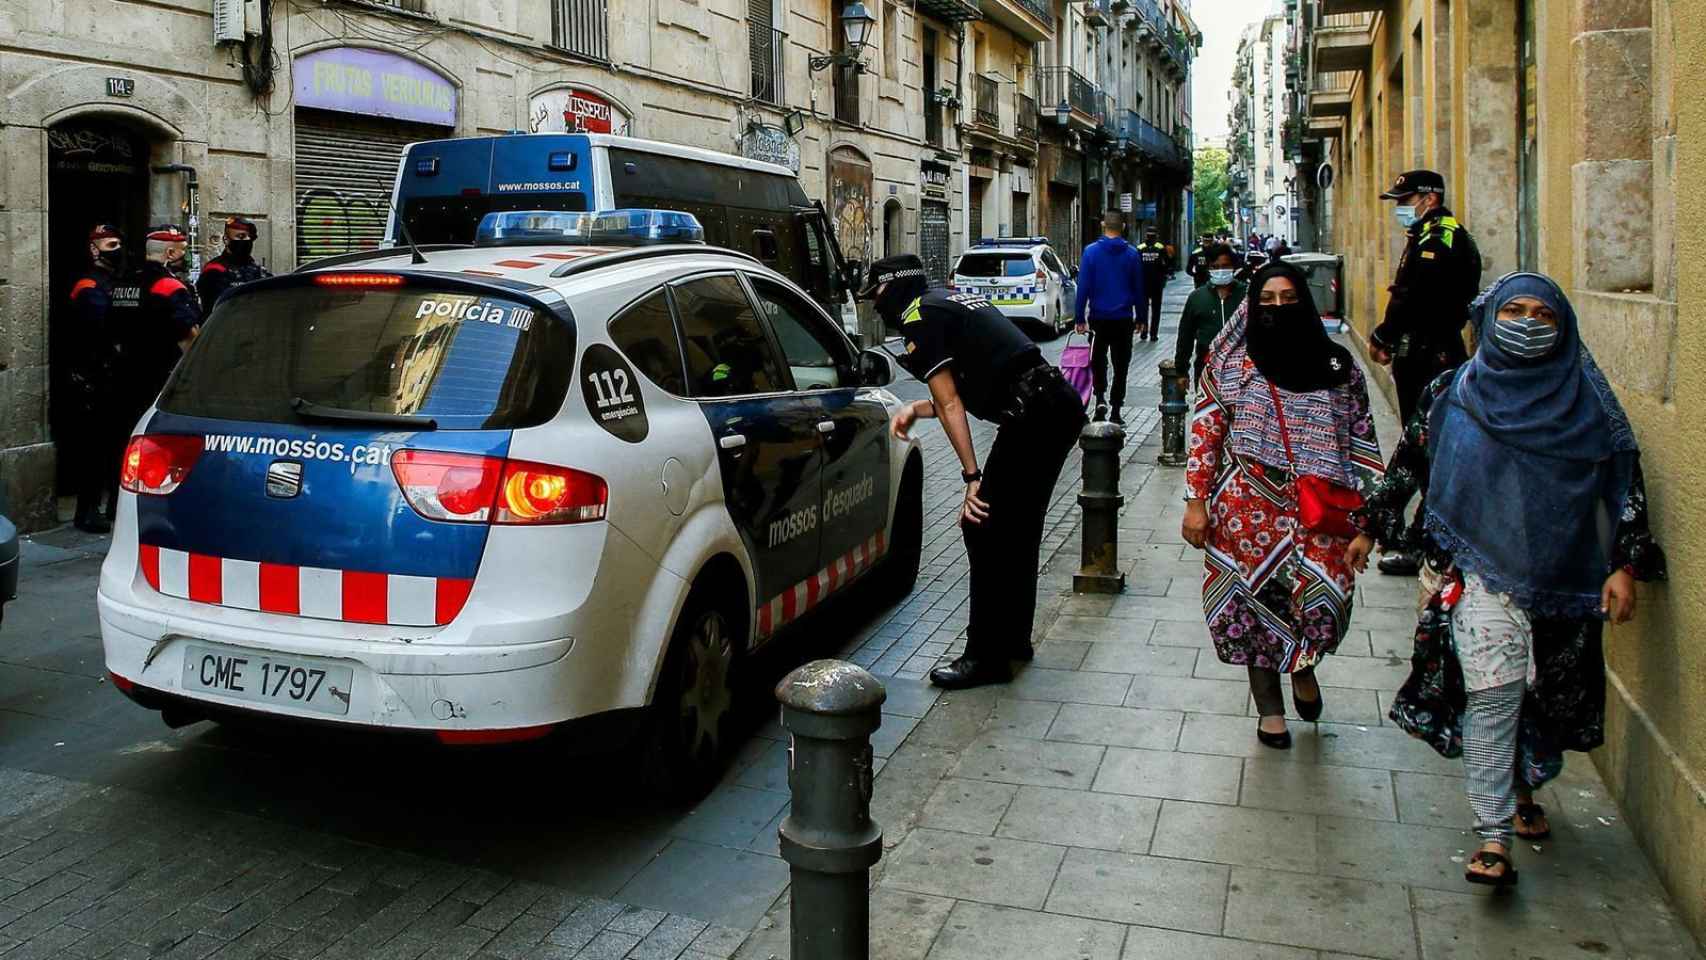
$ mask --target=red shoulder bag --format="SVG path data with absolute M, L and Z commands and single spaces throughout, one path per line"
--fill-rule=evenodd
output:
M 1280 396 L 1273 384 L 1269 383 L 1269 389 L 1274 401 L 1283 445 L 1296 481 L 1299 525 L 1305 530 L 1342 539 L 1353 539 L 1362 532 L 1350 522 L 1349 513 L 1364 506 L 1364 497 L 1357 491 L 1319 476 L 1298 474 Z

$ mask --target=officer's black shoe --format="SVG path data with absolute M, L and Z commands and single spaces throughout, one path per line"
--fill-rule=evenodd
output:
M 1123 415 L 1121 411 L 1116 411 L 1111 415 L 1111 420 L 1114 424 L 1123 426 L 1124 422 Z
M 100 535 L 111 533 L 112 529 L 112 524 L 97 512 L 91 511 L 87 514 L 77 517 L 74 521 L 74 527 L 83 532 Z
M 1105 421 L 1108 416 L 1108 407 L 1106 403 L 1098 402 L 1095 408 L 1094 421 Z
M 1011 660 L 1022 662 L 1031 662 L 1035 656 L 1035 648 L 1031 643 L 1025 642 L 1013 650 L 1010 655 Z
M 983 685 L 1009 682 L 1012 678 L 1011 670 L 1006 661 L 976 660 L 961 656 L 950 663 L 936 668 L 930 672 L 931 683 L 945 689 L 964 689 Z
M 1379 572 L 1385 575 L 1398 576 L 1416 576 L 1419 571 L 1419 564 L 1413 556 L 1407 553 L 1395 552 L 1384 555 L 1377 565 Z

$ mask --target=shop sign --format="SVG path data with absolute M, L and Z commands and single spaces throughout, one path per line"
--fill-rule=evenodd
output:
M 529 99 L 528 115 L 530 132 L 539 133 L 593 133 L 629 135 L 631 119 L 604 96 L 589 90 L 570 87 L 559 87 L 536 94 Z
M 135 82 L 133 78 L 123 77 L 107 77 L 106 82 L 107 94 L 113 97 L 128 98 L 134 95 Z
M 800 167 L 801 155 L 799 144 L 780 127 L 767 124 L 750 126 L 739 142 L 740 154 L 746 158 L 783 166 L 798 175 Z
M 931 161 L 925 160 L 920 162 L 920 187 L 924 196 L 935 198 L 946 198 L 951 175 L 951 168 L 947 165 Z
M 294 59 L 293 70 L 295 105 L 360 115 L 390 118 L 447 127 L 455 127 L 458 95 L 455 85 L 446 77 L 415 61 L 385 51 L 360 47 L 332 47 L 304 54 Z
M 1133 194 L 1128 192 L 1119 194 L 1119 209 L 1124 212 L 1128 213 L 1133 212 L 1135 200 Z

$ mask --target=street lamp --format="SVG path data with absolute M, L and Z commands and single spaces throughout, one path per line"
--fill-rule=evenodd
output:
M 876 19 L 861 0 L 854 0 L 841 11 L 840 18 L 846 49 L 830 54 L 809 57 L 808 65 L 810 72 L 817 72 L 832 66 L 844 66 L 859 65 L 860 58 L 868 47 Z
M 1063 99 L 1055 108 L 1056 121 L 1058 126 L 1062 127 L 1066 127 L 1069 123 L 1071 111 L 1071 105 L 1067 100 Z

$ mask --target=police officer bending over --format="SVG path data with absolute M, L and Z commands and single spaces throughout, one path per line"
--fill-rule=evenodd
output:
M 253 259 L 252 252 L 258 232 L 254 222 L 238 217 L 231 217 L 226 220 L 224 228 L 225 250 L 205 265 L 196 283 L 196 290 L 204 313 L 210 313 L 223 293 L 238 285 L 269 277 L 271 273 Z
M 931 683 L 951 689 L 1010 681 L 1012 660 L 1030 661 L 1040 548 L 1046 508 L 1062 467 L 1086 421 L 1078 395 L 1025 334 L 982 297 L 930 288 L 921 259 L 908 253 L 876 260 L 861 299 L 872 299 L 887 327 L 898 329 L 906 344 L 901 365 L 929 387 L 931 399 L 906 405 L 892 418 L 891 431 L 904 440 L 918 417 L 938 417 L 959 460 L 965 487 L 960 519 L 971 569 L 970 618 L 965 654 L 931 672 Z M 967 415 L 998 424 L 997 436 L 980 471 Z

